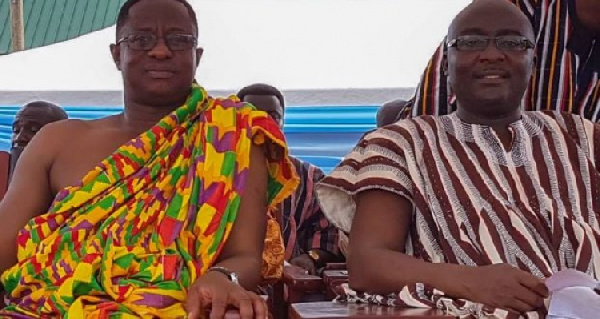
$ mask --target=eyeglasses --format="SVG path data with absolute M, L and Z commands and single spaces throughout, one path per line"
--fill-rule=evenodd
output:
M 488 47 L 490 40 L 494 40 L 497 49 L 504 51 L 523 51 L 534 48 L 534 43 L 522 36 L 510 35 L 494 37 L 490 37 L 477 35 L 467 35 L 463 36 L 460 36 L 446 43 L 448 47 L 454 47 L 459 51 L 483 51 Z
M 159 37 L 152 33 L 134 33 L 118 40 L 116 44 L 127 43 L 130 49 L 140 51 L 148 51 L 153 49 L 156 45 Z M 163 38 L 170 51 L 180 51 L 192 49 L 196 46 L 197 40 L 193 35 L 185 34 L 169 34 L 163 37 Z

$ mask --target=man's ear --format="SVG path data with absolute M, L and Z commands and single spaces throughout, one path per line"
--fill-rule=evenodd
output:
M 197 68 L 199 64 L 203 54 L 203 48 L 199 47 L 197 48 L 196 49 L 196 66 Z
M 114 44 L 110 44 L 110 49 L 112 58 L 118 70 L 121 71 L 120 58 L 120 45 Z

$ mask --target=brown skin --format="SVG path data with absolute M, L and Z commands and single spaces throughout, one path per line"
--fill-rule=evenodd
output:
M 443 263 L 430 263 L 404 254 L 404 248 L 411 228 L 413 207 L 408 200 L 395 194 L 380 190 L 360 192 L 357 196 L 357 209 L 352 225 L 348 263 L 350 284 L 354 289 L 382 294 L 398 291 L 400 287 L 414 283 L 422 283 L 435 287 L 451 297 L 465 299 L 517 313 L 522 313 L 542 307 L 548 292 L 543 280 L 508 264 L 483 265 L 476 267 Z M 533 51 L 507 57 L 490 45 L 486 51 L 464 54 L 453 49 L 449 51 L 447 68 L 452 85 L 457 95 L 459 116 L 465 122 L 489 125 L 502 132 L 508 131 L 506 126 L 520 117 L 519 101 L 526 87 L 531 68 Z M 532 32 L 528 23 L 516 23 L 524 18 L 520 12 L 507 9 L 504 5 L 515 7 L 508 2 L 491 0 L 479 0 L 459 15 L 449 32 L 449 37 L 474 29 L 487 35 L 492 35 L 509 30 L 530 36 Z M 503 80 L 480 80 L 480 72 L 490 66 L 503 71 L 506 76 Z M 484 15 L 492 9 L 493 15 Z
M 265 112 L 279 124 L 282 129 L 283 126 L 284 109 L 276 96 L 272 95 L 254 95 L 251 94 L 244 96 L 243 101 L 254 105 L 257 109 Z M 315 275 L 317 271 L 314 261 L 306 252 L 293 258 L 288 262 L 291 264 L 299 267 L 305 270 L 311 275 Z
M 123 144 L 155 125 L 160 119 L 178 107 L 186 100 L 202 50 L 170 51 L 161 38 L 153 50 L 143 52 L 130 50 L 126 44 L 111 45 L 111 51 L 116 65 L 123 72 L 125 113 L 93 121 L 70 120 L 49 124 L 36 135 L 21 156 L 8 192 L 0 205 L 0 217 L 3 221 L 3 230 L 0 234 L 0 272 L 16 264 L 16 234 L 31 218 L 46 212 L 57 192 L 68 186 L 76 185 L 84 175 Z M 254 289 L 260 279 L 262 245 L 266 226 L 266 195 L 267 172 L 265 156 L 262 149 L 254 146 L 251 153 L 250 172 L 247 183 L 254 186 L 242 195 L 240 212 L 217 264 L 226 267 L 239 275 L 242 286 L 233 285 L 226 276 L 217 272 L 210 272 L 200 277 L 190 288 L 186 307 L 192 314 L 191 318 L 198 318 L 201 312 L 212 308 L 211 318 L 223 318 L 225 304 L 239 307 L 243 319 L 266 317 L 266 305 L 259 297 L 243 288 Z M 161 37 L 170 32 L 196 34 L 187 9 L 176 1 L 145 0 L 133 6 L 122 33 L 127 34 L 128 30 L 147 29 Z
M 588 30 L 597 35 L 600 35 L 600 1 L 594 0 L 576 0 L 576 11 L 577 17 L 580 23 Z

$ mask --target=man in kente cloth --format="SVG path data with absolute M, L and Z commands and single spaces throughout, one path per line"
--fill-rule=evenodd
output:
M 2 221 L 0 267 L 7 305 L 1 314 L 7 317 L 130 318 L 134 317 L 199 318 L 211 309 L 211 318 L 223 318 L 227 306 L 238 307 L 242 318 L 266 318 L 266 302 L 251 292 L 261 280 L 262 252 L 269 206 L 276 205 L 296 188 L 297 178 L 288 159 L 284 138 L 277 124 L 264 113 L 234 99 L 212 99 L 193 79 L 202 51 L 197 45 L 198 28 L 194 11 L 185 0 L 128 0 L 122 8 L 117 20 L 117 42 L 110 47 L 115 66 L 121 71 L 124 84 L 124 113 L 92 121 L 70 120 L 46 126 L 36 135 L 22 155 L 6 197 L 0 205 L 0 216 Z

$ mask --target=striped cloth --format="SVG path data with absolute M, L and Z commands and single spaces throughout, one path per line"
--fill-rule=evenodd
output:
M 536 33 L 536 66 L 529 87 L 524 96 L 523 104 L 526 110 L 553 110 L 578 114 L 595 122 L 600 121 L 600 41 L 579 25 L 575 15 L 575 0 L 507 0 L 516 4 L 529 19 Z M 447 85 L 447 78 L 442 69 L 442 58 L 447 49 L 445 40 L 438 48 L 429 62 L 413 98 L 399 114 L 398 119 L 407 118 L 422 115 L 441 115 L 448 114 L 454 110 L 454 98 Z
M 561 269 L 574 268 L 600 279 L 600 174 L 596 167 L 600 157 L 600 126 L 574 115 L 548 112 L 525 112 L 521 119 L 509 125 L 514 133 L 512 148 L 507 152 L 492 128 L 463 122 L 454 114 L 436 117 L 424 116 L 398 122 L 367 134 L 337 168 L 316 187 L 325 215 L 345 231 L 349 230 L 356 206 L 354 195 L 365 190 L 378 189 L 392 192 L 409 200 L 413 205 L 413 216 L 405 253 L 432 263 L 450 263 L 473 266 L 508 263 L 542 279 Z M 387 298 L 380 296 L 366 296 L 368 301 L 386 304 L 399 304 L 417 307 L 440 307 L 458 315 L 492 313 L 501 318 L 508 314 L 502 310 L 488 309 L 467 300 L 454 300 L 432 287 L 421 284 L 399 287 L 400 293 Z M 536 318 L 544 313 L 529 313 L 528 318 Z
M 307 252 L 312 249 L 318 249 L 329 252 L 334 255 L 339 255 L 338 240 L 339 240 L 338 229 L 326 219 L 320 207 L 313 187 L 324 177 L 323 171 L 319 168 L 309 163 L 294 157 L 290 156 L 290 159 L 293 164 L 300 179 L 300 184 L 294 193 L 283 201 L 278 207 L 276 214 L 281 216 L 281 224 L 283 228 L 283 236 L 285 244 L 285 260 L 289 260 Z
M 187 290 L 193 282 L 215 263 L 227 240 L 238 211 L 249 168 L 251 143 L 275 145 L 280 155 L 269 160 L 268 199 L 270 205 L 277 205 L 297 186 L 297 178 L 287 157 L 284 137 L 277 124 L 264 113 L 256 111 L 249 105 L 234 100 L 209 98 L 203 89 L 194 85 L 191 95 L 185 104 L 164 118 L 151 129 L 122 146 L 86 175 L 79 186 L 66 188 L 57 195 L 48 213 L 32 219 L 18 235 L 18 264 L 3 273 L 1 279 L 10 302 L 0 316 L 16 317 L 121 318 L 145 317 L 182 318 L 186 315 L 183 305 Z

